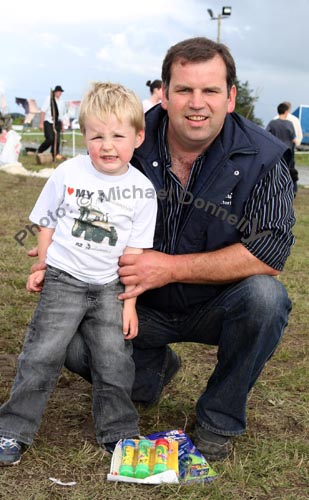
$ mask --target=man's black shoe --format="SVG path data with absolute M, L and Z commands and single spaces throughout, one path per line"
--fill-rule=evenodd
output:
M 212 461 L 222 460 L 228 457 L 232 450 L 232 445 L 229 437 L 221 435 L 216 434 L 208 430 L 203 428 L 197 423 L 196 423 L 194 435 L 194 444 L 207 460 Z
M 166 386 L 174 377 L 181 367 L 181 358 L 172 349 L 168 348 L 167 355 L 167 364 L 164 376 L 163 382 L 163 386 Z

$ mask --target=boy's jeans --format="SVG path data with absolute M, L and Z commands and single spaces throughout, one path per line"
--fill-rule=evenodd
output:
M 273 277 L 261 275 L 248 278 L 229 286 L 213 301 L 194 307 L 191 311 L 181 314 L 166 313 L 143 307 L 138 307 L 139 321 L 139 335 L 134 341 L 134 358 L 136 366 L 136 376 L 132 394 L 133 400 L 149 404 L 157 400 L 162 390 L 167 362 L 169 358 L 167 355 L 168 343 L 193 342 L 218 346 L 217 363 L 204 391 L 198 400 L 196 408 L 197 418 L 201 426 L 218 434 L 227 435 L 241 434 L 246 429 L 246 405 L 248 393 L 279 342 L 288 321 L 291 304 L 285 289 L 279 281 Z M 87 352 L 80 336 L 76 335 L 71 344 L 66 361 L 66 366 L 90 381 Z M 204 366 L 199 360 L 201 381 L 204 379 Z
M 89 365 L 93 383 L 93 414 L 98 444 L 114 441 L 124 437 L 131 437 L 139 434 L 137 412 L 131 400 L 131 394 L 134 377 L 134 363 L 132 357 L 132 345 L 130 341 L 126 341 L 122 332 L 122 302 L 117 299 L 117 295 L 124 289 L 118 280 L 104 285 L 91 285 L 76 279 L 64 272 L 49 266 L 46 272 L 44 286 L 40 298 L 29 327 L 22 352 L 19 357 L 17 374 L 11 392 L 10 398 L 0 409 L 0 434 L 14 438 L 28 445 L 32 443 L 35 432 L 38 430 L 47 401 L 55 385 L 66 356 L 67 347 L 78 329 L 90 354 Z

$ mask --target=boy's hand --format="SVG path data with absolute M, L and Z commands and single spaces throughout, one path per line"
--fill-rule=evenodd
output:
M 42 291 L 45 274 L 45 270 L 37 270 L 39 271 L 32 272 L 32 273 L 28 278 L 26 286 L 26 289 L 30 292 L 38 292 Z
M 123 333 L 125 337 L 126 340 L 130 340 L 134 338 L 138 335 L 138 317 L 135 308 L 132 311 L 132 308 L 126 308 L 124 304 L 123 315 Z
M 38 255 L 38 246 L 34 246 L 36 247 L 32 247 L 28 252 L 28 256 L 33 257 L 37 257 Z
M 34 273 L 38 271 L 45 270 L 46 268 L 46 264 L 43 262 L 37 262 L 31 266 L 31 273 Z M 28 251 L 28 256 L 33 257 L 37 257 L 38 255 L 38 248 L 37 246 L 32 248 Z M 34 291 L 36 290 L 32 290 L 30 291 Z M 29 282 L 29 279 L 28 280 Z

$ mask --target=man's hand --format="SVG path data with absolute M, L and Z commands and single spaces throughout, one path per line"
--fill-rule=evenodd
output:
M 140 254 L 126 254 L 121 256 L 119 260 L 119 268 L 118 272 L 120 277 L 121 282 L 125 285 L 134 285 L 135 288 L 125 293 L 120 294 L 118 298 L 121 300 L 136 297 L 147 290 L 161 287 L 173 281 L 172 278 L 172 262 L 173 256 L 152 250 L 148 250 Z

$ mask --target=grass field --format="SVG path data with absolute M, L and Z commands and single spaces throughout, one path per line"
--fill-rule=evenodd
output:
M 70 151 L 70 155 L 74 147 L 77 149 L 85 149 L 84 141 L 79 129 L 72 131 L 68 130 L 63 133 L 61 137 L 61 146 L 63 150 Z M 20 133 L 23 143 L 29 147 L 38 148 L 44 138 L 43 134 L 40 130 L 36 129 L 28 128 L 29 129 L 24 129 L 24 131 Z M 297 165 L 302 166 L 309 166 L 309 151 L 296 151 L 296 161 Z
M 280 280 L 286 285 L 293 303 L 293 310 L 282 342 L 250 394 L 248 405 L 248 431 L 236 440 L 233 455 L 227 461 L 211 464 L 219 476 L 212 484 L 185 486 L 174 485 L 152 486 L 129 485 L 106 482 L 111 459 L 96 446 L 91 419 L 91 394 L 90 385 L 64 369 L 46 411 L 41 428 L 32 447 L 28 449 L 18 467 L 0 469 L 0 498 L 7 500 L 99 500 L 106 499 L 145 500 L 205 499 L 214 500 L 308 500 L 308 329 L 309 307 L 307 296 L 309 285 L 308 267 L 309 259 L 309 191 L 300 187 L 295 202 L 297 221 L 295 232 L 297 241 Z M 26 293 L 25 282 L 32 261 L 26 253 L 35 243 L 35 237 L 27 230 L 28 215 L 45 181 L 38 178 L 14 176 L 0 172 L 0 230 L 1 242 L 0 275 L 1 279 L 0 302 L 0 403 L 7 399 L 15 369 L 16 358 L 22 346 L 24 334 L 38 296 Z M 204 387 L 216 361 L 216 348 L 187 344 L 174 346 L 183 359 L 183 367 L 172 383 L 166 387 L 159 405 L 146 410 L 140 408 L 141 429 L 144 434 L 157 431 L 181 428 L 191 435 L 195 422 L 195 402 Z M 76 481 L 76 486 L 68 487 L 56 485 L 50 481 L 49 476 L 65 481 Z M 21 246 L 14 238 L 21 230 L 26 234 Z M 27 158 L 25 167 L 31 168 L 31 159 Z

